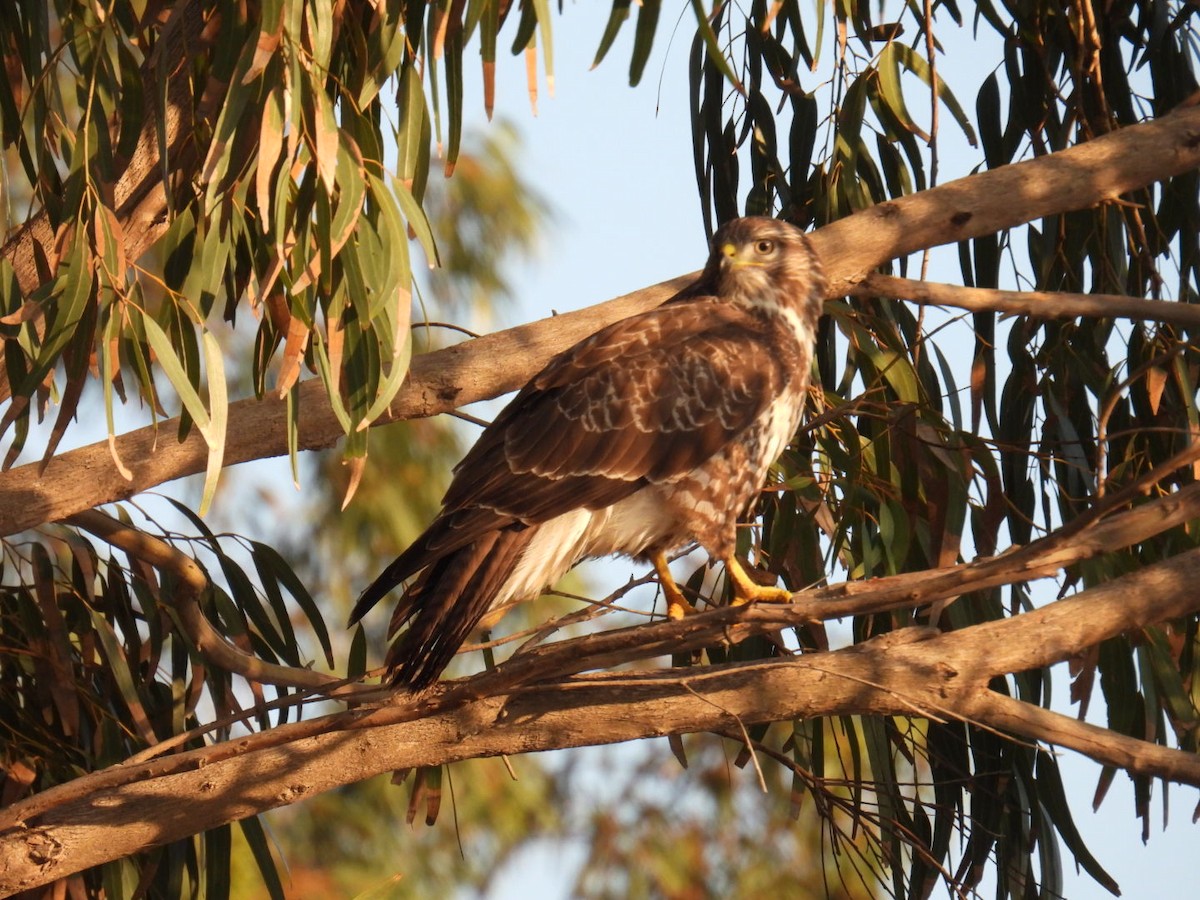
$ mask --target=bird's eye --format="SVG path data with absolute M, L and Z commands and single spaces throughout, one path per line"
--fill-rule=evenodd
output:
M 758 254 L 763 255 L 767 255 L 774 251 L 775 247 L 775 242 L 768 239 L 760 239 L 755 244 L 755 249 Z

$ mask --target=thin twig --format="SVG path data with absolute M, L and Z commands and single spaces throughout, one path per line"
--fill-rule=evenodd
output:
M 1155 321 L 1194 327 L 1200 324 L 1200 306 L 1178 302 L 1153 300 L 1121 295 L 1031 291 L 1027 292 L 968 287 L 908 279 L 874 273 L 868 275 L 850 289 L 851 295 L 861 297 L 884 297 L 975 311 L 995 311 L 1007 314 L 1055 318 L 1100 317 Z

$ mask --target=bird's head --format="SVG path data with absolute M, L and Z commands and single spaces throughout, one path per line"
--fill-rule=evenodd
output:
M 825 281 L 819 262 L 807 238 L 799 229 L 783 221 L 762 217 L 747 217 L 729 220 L 713 236 L 710 255 L 701 280 L 708 292 L 729 302 L 754 307 L 786 306 L 814 316 L 819 315 Z

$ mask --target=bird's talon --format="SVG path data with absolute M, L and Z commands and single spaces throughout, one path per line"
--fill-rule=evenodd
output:
M 754 581 L 735 556 L 730 555 L 725 560 L 727 572 L 733 582 L 734 598 L 730 605 L 739 606 L 754 602 L 781 603 L 793 603 L 792 593 L 780 587 L 761 585 Z
M 697 614 L 698 610 L 681 595 L 676 598 L 670 598 L 668 602 L 667 613 L 668 619 L 674 621 L 680 621 L 688 616 Z
M 775 603 L 787 604 L 793 602 L 793 595 L 784 588 L 761 586 L 756 585 L 754 590 L 745 595 L 738 593 L 731 602 L 732 607 L 746 605 L 752 602 Z

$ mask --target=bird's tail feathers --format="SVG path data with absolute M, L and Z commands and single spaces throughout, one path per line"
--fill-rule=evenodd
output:
M 412 544 L 380 573 L 378 577 L 364 590 L 356 602 L 348 621 L 348 627 L 354 625 L 382 599 L 389 593 L 422 568 L 422 564 L 428 553 L 426 535 Z
M 391 684 L 418 691 L 435 681 L 479 622 L 494 604 L 498 593 L 533 535 L 534 529 L 515 524 L 489 532 L 433 561 L 407 590 L 391 622 L 390 633 L 395 633 L 408 621 L 409 627 L 391 647 L 386 660 Z M 358 601 L 361 607 L 375 587 L 374 583 Z M 389 566 L 376 582 L 383 581 L 393 567 Z M 375 597 L 363 608 L 363 612 L 379 598 Z

